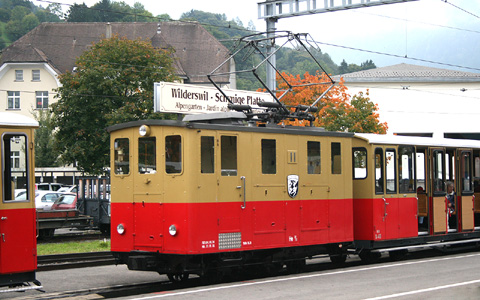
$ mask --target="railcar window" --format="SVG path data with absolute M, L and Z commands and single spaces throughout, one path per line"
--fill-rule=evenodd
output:
M 27 136 L 20 134 L 4 134 L 2 140 L 2 155 L 3 173 L 1 177 L 3 181 L 2 184 L 2 195 L 4 201 L 23 200 L 29 200 L 28 181 L 30 171 L 28 167 L 28 153 Z M 26 191 L 22 197 L 15 199 L 15 191 L 20 189 L 26 189 Z
M 423 152 L 417 152 L 416 155 L 416 179 L 417 193 L 426 193 L 425 172 L 425 153 Z
M 202 136 L 201 139 L 201 173 L 214 173 L 214 137 L 208 136 Z
M 383 150 L 380 148 L 376 148 L 375 151 L 375 192 L 378 194 L 383 194 L 384 192 L 384 182 L 383 177 L 384 179 L 383 172 Z
M 367 150 L 364 148 L 354 148 L 353 151 L 353 171 L 354 179 L 363 179 L 367 178 Z
M 332 142 L 334 143 L 331 143 L 331 158 L 332 174 L 341 174 L 341 144 L 336 142 Z
M 321 174 L 321 153 L 320 142 L 310 141 L 308 141 L 307 144 L 308 167 L 308 174 Z
M 389 193 L 396 193 L 397 189 L 396 178 L 397 177 L 396 172 L 396 154 L 395 150 L 391 149 L 387 149 L 385 152 L 386 171 L 386 192 Z
M 237 136 L 221 136 L 221 176 L 237 176 Z
M 114 170 L 115 174 L 129 174 L 130 172 L 129 155 L 129 139 L 127 138 L 119 138 L 114 140 Z
M 433 191 L 436 192 L 445 192 L 445 185 L 444 180 L 445 182 L 444 162 L 443 157 L 444 159 L 443 151 L 434 151 L 433 160 Z
M 469 152 L 463 152 L 462 155 L 461 164 L 462 186 L 462 191 L 465 192 L 471 192 L 473 191 L 472 182 L 472 164 L 471 153 Z
M 262 173 L 265 174 L 276 174 L 276 140 L 270 139 L 262 139 L 261 143 L 262 153 Z
M 171 136 L 166 136 L 165 139 L 165 169 L 167 174 L 182 173 L 182 158 L 181 135 L 173 135 Z
M 412 193 L 416 191 L 415 184 L 415 179 L 414 175 L 415 165 L 415 150 L 413 146 L 400 146 L 398 151 L 399 151 L 398 161 L 399 173 L 399 189 L 400 193 Z
M 156 141 L 155 137 L 145 137 L 143 138 L 139 138 L 138 145 L 138 170 L 140 174 L 147 174 L 156 172 Z

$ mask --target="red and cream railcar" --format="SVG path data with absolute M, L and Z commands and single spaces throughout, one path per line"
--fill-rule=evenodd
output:
M 225 115 L 189 116 L 183 122 L 159 120 L 136 121 L 110 127 L 111 141 L 111 222 L 112 226 L 111 249 L 119 263 L 126 263 L 131 270 L 152 270 L 181 278 L 190 273 L 202 274 L 227 266 L 242 266 L 252 264 L 299 266 L 303 264 L 306 257 L 322 253 L 331 254 L 333 258 L 341 256 L 353 240 L 353 222 L 351 150 L 353 134 L 329 132 L 313 127 L 250 126 L 242 113 L 230 112 Z
M 14 290 L 38 289 L 40 286 L 26 287 L 24 283 L 33 282 L 38 283 L 35 279 L 35 272 L 37 268 L 36 235 L 36 219 L 34 181 L 34 160 L 33 145 L 34 129 L 38 127 L 38 122 L 22 115 L 9 112 L 0 112 L 1 159 L 0 163 L 2 172 L 0 174 L 1 187 L 0 200 L 0 283 L 1 291 L 5 291 L 5 287 L 19 287 Z M 26 189 L 26 200 L 15 200 L 15 189 Z
M 393 254 L 404 253 L 406 249 L 427 243 L 441 245 L 477 241 L 480 236 L 480 228 L 475 228 L 475 216 L 478 210 L 480 198 L 475 197 L 476 178 L 480 175 L 480 141 L 367 134 L 357 134 L 352 144 L 354 214 L 354 226 L 355 246 L 363 259 L 369 260 L 378 257 L 379 252 L 389 251 Z M 446 193 L 447 182 L 454 183 L 454 209 L 449 208 Z

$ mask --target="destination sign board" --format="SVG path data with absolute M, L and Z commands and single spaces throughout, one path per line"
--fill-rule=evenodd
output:
M 219 90 L 214 87 L 210 87 L 167 82 L 154 83 L 154 112 L 160 112 L 186 114 L 193 114 L 223 112 L 229 111 L 228 106 L 229 102 L 226 98 Z M 228 89 L 221 89 L 234 104 L 249 105 L 254 109 L 259 108 L 258 103 L 260 101 L 271 102 L 275 101 L 270 94 L 265 93 Z

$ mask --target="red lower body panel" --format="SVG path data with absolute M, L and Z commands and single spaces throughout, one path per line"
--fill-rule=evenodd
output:
M 214 203 L 112 203 L 111 207 L 112 241 L 112 252 L 127 252 L 135 250 L 174 254 L 194 254 L 213 253 L 221 251 L 239 251 L 338 243 L 353 241 L 353 205 L 351 199 L 336 199 L 334 200 L 318 200 L 247 202 L 246 208 L 242 210 L 240 202 Z M 123 235 L 118 234 L 116 228 L 119 223 L 124 224 L 125 230 Z M 175 225 L 177 231 L 173 237 L 169 232 L 170 225 Z

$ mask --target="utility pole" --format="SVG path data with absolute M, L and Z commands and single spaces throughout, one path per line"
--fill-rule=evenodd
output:
M 275 24 L 279 19 L 284 18 L 315 14 L 343 10 L 352 9 L 390 4 L 409 2 L 419 0 L 266 0 L 265 2 L 257 3 L 258 7 L 258 18 L 266 20 L 267 37 L 272 37 L 271 41 L 267 46 L 267 55 L 274 53 L 275 42 L 273 38 L 275 29 Z M 267 77 L 266 82 L 269 89 L 273 91 L 276 90 L 276 80 L 275 75 L 276 59 L 275 54 L 269 59 L 267 66 Z

